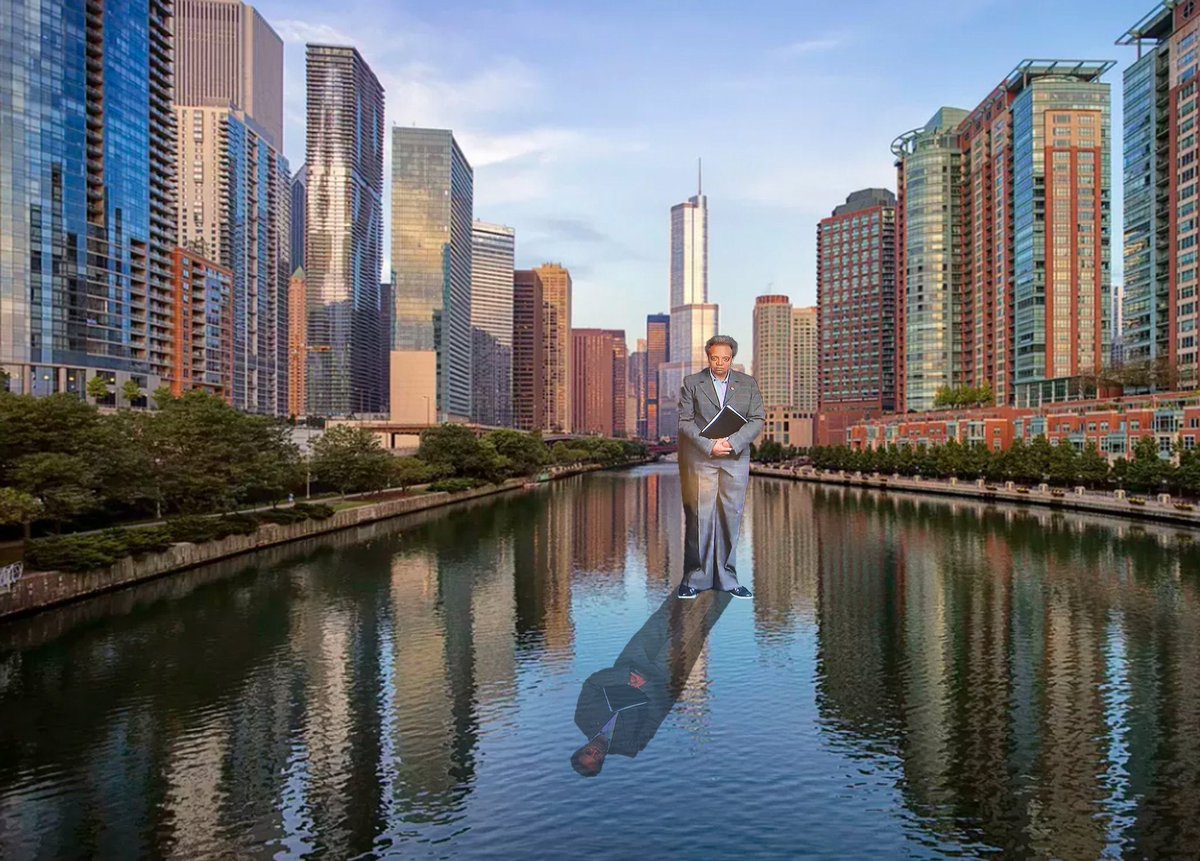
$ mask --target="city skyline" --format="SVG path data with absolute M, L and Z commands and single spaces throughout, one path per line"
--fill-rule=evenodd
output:
M 1026 57 L 1081 56 L 1117 60 L 1107 78 L 1116 92 L 1135 51 L 1113 43 L 1143 10 L 1101 10 L 1078 2 L 1047 8 L 1028 3 L 1007 4 L 1005 16 L 987 15 L 991 4 L 920 3 L 920 9 L 875 7 L 850 25 L 834 10 L 793 11 L 764 3 L 754 15 L 719 14 L 686 21 L 668 11 L 626 7 L 565 11 L 539 4 L 519 11 L 462 14 L 460 9 L 422 4 L 382 13 L 391 28 L 353 2 L 335 19 L 305 5 L 268 2 L 257 5 L 286 43 L 285 150 L 291 164 L 301 164 L 302 96 L 293 86 L 305 40 L 346 38 L 358 47 L 388 90 L 388 124 L 452 128 L 476 170 L 476 217 L 515 226 L 522 235 L 516 265 L 525 269 L 558 259 L 573 269 L 577 299 L 575 317 L 583 325 L 638 331 L 645 314 L 670 311 L 644 302 L 669 282 L 668 234 L 659 214 L 694 186 L 696 157 L 705 160 L 705 189 L 711 199 L 711 302 L 725 306 L 723 329 L 748 344 L 754 295 L 782 291 L 799 304 L 816 303 L 814 225 L 855 188 L 895 186 L 889 142 L 946 104 L 974 105 L 1014 63 Z M 644 47 L 670 29 L 713 42 L 712 60 L 690 78 L 669 70 L 679 47 L 660 57 Z M 621 67 L 602 81 L 582 80 L 572 61 L 596 40 L 619 40 Z M 531 18 L 559 27 L 562 36 L 548 50 Z M 1121 178 L 1113 171 L 1113 224 L 1121 219 Z M 1120 99 L 1113 98 L 1114 140 L 1121 123 Z M 1113 254 L 1113 284 L 1122 284 L 1119 255 Z

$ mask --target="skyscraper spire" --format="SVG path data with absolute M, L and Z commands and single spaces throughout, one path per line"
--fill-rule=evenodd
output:
M 698 196 L 702 195 L 702 159 L 698 157 Z

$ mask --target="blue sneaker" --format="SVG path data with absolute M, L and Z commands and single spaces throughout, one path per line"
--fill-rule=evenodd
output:
M 677 590 L 677 597 L 680 599 L 695 599 L 698 595 L 700 591 L 683 582 L 682 581 Z
M 739 585 L 739 586 L 731 590 L 727 590 L 732 597 L 742 599 L 753 599 L 753 594 L 747 587 Z

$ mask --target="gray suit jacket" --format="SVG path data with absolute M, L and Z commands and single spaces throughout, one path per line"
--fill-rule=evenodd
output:
M 684 378 L 680 396 L 678 414 L 679 422 L 680 458 L 691 457 L 710 458 L 715 442 L 699 435 L 702 429 L 721 410 L 710 372 L 706 369 Z M 747 419 L 747 424 L 729 438 L 734 454 L 713 460 L 748 460 L 750 444 L 762 433 L 765 419 L 765 411 L 759 387 L 755 379 L 747 374 L 731 371 L 729 375 L 725 402 Z

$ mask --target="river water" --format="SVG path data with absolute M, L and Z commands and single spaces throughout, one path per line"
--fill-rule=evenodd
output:
M 757 592 L 753 603 L 707 594 L 692 603 L 669 598 L 680 573 L 682 516 L 673 465 L 581 476 L 517 493 L 390 521 L 200 569 L 0 627 L 0 857 L 23 859 L 122 858 L 713 857 L 1196 857 L 1200 844 L 1200 546 L 1186 531 L 1125 521 L 756 478 L 751 483 L 739 553 L 739 576 Z M 613 716 L 605 759 L 593 738 Z

